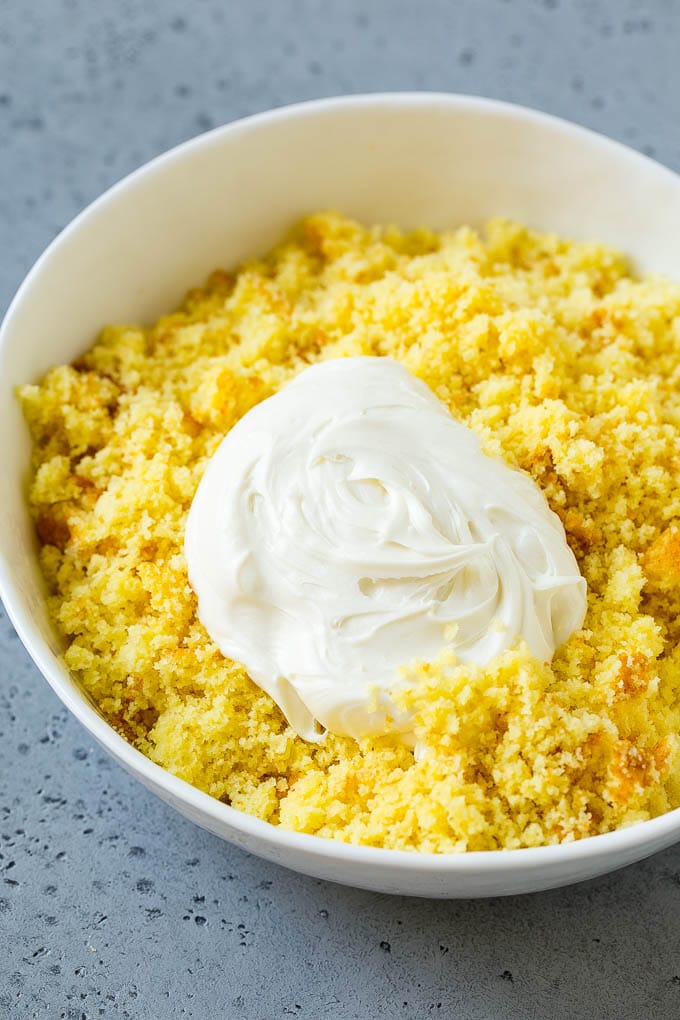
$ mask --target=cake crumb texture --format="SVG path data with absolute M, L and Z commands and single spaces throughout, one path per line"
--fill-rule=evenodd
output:
M 441 233 L 361 226 L 337 214 L 311 215 L 269 256 L 228 272 L 218 270 L 152 327 L 105 327 L 93 348 L 71 365 L 58 366 L 20 394 L 34 442 L 30 501 L 53 620 L 64 641 L 66 663 L 109 722 L 152 760 L 225 803 L 287 828 L 354 843 L 431 852 L 517 848 L 569 841 L 648 819 L 680 805 L 680 286 L 659 277 L 636 278 L 621 255 L 599 244 L 574 242 L 495 220 L 481 234 L 467 228 Z M 198 620 L 183 553 L 185 519 L 203 471 L 222 438 L 247 410 L 316 361 L 353 355 L 389 355 L 427 383 L 457 418 L 476 432 L 486 451 L 531 474 L 559 516 L 589 588 L 586 624 L 545 665 L 520 644 L 483 667 L 458 664 L 448 650 L 436 662 L 406 664 L 419 753 L 384 739 L 359 744 L 329 734 L 321 744 L 305 743 L 287 724 L 275 703 L 251 681 L 243 667 L 222 657 Z

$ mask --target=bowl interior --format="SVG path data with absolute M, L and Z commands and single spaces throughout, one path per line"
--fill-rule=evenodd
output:
M 6 319 L 0 342 L 0 433 L 3 437 L 3 527 L 0 531 L 0 585 L 11 616 L 31 654 L 63 699 L 92 730 L 94 716 L 83 717 L 84 698 L 60 663 L 58 646 L 47 620 L 32 531 L 23 502 L 30 454 L 29 438 L 14 393 L 16 385 L 37 379 L 50 365 L 71 360 L 93 342 L 101 326 L 109 322 L 148 322 L 177 303 L 186 289 L 219 265 L 228 269 L 245 258 L 266 251 L 298 217 L 315 210 L 333 208 L 364 221 L 447 228 L 466 223 L 476 226 L 499 214 L 572 237 L 605 241 L 629 253 L 637 268 L 678 276 L 680 259 L 680 178 L 657 164 L 589 132 L 519 108 L 463 97 L 416 94 L 323 101 L 277 111 L 217 130 L 166 154 L 119 184 L 88 209 L 53 243 L 24 283 Z M 104 723 L 96 736 L 105 740 Z

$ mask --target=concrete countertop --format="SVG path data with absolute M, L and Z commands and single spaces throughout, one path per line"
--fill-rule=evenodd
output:
M 306 879 L 246 855 L 201 831 L 160 803 L 104 756 L 55 699 L 2 616 L 0 639 L 0 1017 L 96 1018 L 364 1018 L 675 1017 L 680 1015 L 680 846 L 608 878 L 552 893 L 503 900 L 442 902 L 389 898 Z M 589 125 L 680 169 L 680 4 L 675 0 L 362 0 L 198 0 L 193 1 L 0 0 L 0 311 L 45 245 L 80 209 L 121 176 L 173 144 L 227 120 L 284 103 L 337 93 L 401 89 L 463 91 L 524 103 Z

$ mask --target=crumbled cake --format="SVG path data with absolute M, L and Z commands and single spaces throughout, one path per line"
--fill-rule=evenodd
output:
M 517 848 L 572 840 L 641 821 L 680 805 L 680 286 L 660 278 L 635 278 L 621 255 L 599 244 L 576 243 L 505 221 L 492 221 L 482 236 L 467 227 L 444 233 L 363 227 L 335 213 L 310 216 L 271 254 L 231 272 L 218 271 L 152 327 L 107 326 L 90 352 L 20 391 L 34 443 L 31 501 L 53 621 L 64 640 L 66 663 L 106 718 L 124 737 L 169 771 L 236 808 L 298 831 L 375 846 L 432 852 Z M 457 418 L 477 432 L 485 450 L 530 473 L 560 517 L 589 588 L 587 621 L 547 665 L 517 646 L 482 668 L 458 664 L 447 650 L 436 663 L 404 664 L 414 684 L 408 697 L 421 754 L 384 739 L 361 744 L 329 734 L 320 744 L 303 742 L 239 664 L 223 659 L 198 620 L 183 553 L 184 523 L 201 475 L 225 433 L 247 410 L 317 360 L 363 354 L 395 357 L 430 386 Z

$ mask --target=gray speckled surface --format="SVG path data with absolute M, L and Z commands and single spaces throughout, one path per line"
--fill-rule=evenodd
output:
M 154 799 L 98 751 L 41 680 L 3 616 L 0 638 L 0 1017 L 264 1018 L 521 1017 L 674 1017 L 680 1015 L 680 847 L 605 879 L 553 893 L 503 900 L 442 903 L 382 897 L 309 880 L 247 856 L 194 827 Z M 165 148 L 218 123 L 275 105 L 328 94 L 402 88 L 466 91 L 533 105 L 599 129 L 680 169 L 680 4 L 674 0 L 425 0 L 274 0 L 98 3 L 94 0 L 0 0 L 0 304 L 3 310 L 26 270 L 59 229 L 106 186 Z

